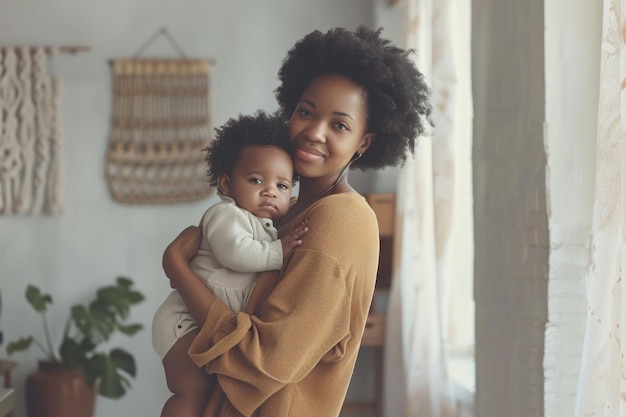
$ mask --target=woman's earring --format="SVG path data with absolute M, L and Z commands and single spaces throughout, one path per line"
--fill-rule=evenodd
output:
M 356 152 L 355 154 L 356 158 L 355 159 L 354 155 L 349 163 L 350 164 L 354 163 L 356 161 L 362 157 L 363 153 L 360 153 Z

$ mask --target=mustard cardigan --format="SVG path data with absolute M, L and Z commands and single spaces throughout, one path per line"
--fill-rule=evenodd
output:
M 355 193 L 341 193 L 324 197 L 310 206 L 286 226 L 289 230 L 309 218 L 309 231 L 303 238 L 303 243 L 295 249 L 283 265 L 278 281 L 276 271 L 263 273 L 258 281 L 247 309 L 256 314 L 232 313 L 219 299 L 212 303 L 205 322 L 188 352 L 196 364 L 205 367 L 208 373 L 216 375 L 218 384 L 211 394 L 202 417 L 335 417 L 339 415 L 353 371 L 373 294 L 378 265 L 379 245 L 377 221 L 374 213 L 363 197 Z

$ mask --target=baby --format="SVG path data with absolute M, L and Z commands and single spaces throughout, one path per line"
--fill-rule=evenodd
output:
M 307 230 L 304 226 L 279 240 L 273 223 L 286 214 L 290 206 L 294 176 L 287 126 L 282 119 L 259 111 L 253 116 L 242 116 L 238 119 L 231 119 L 216 131 L 216 138 L 206 150 L 210 184 L 218 188 L 218 194 L 222 201 L 210 207 L 202 218 L 202 240 L 198 251 L 191 264 L 195 272 L 206 281 L 206 285 L 235 313 L 243 309 L 254 286 L 258 272 L 280 269 L 284 258 L 301 242 L 300 238 Z M 178 292 L 174 289 L 156 311 L 152 325 L 153 346 L 162 359 L 168 387 L 173 394 L 164 405 L 161 417 L 200 417 L 211 384 L 209 374 L 194 364 L 188 355 L 188 348 L 199 330 Z

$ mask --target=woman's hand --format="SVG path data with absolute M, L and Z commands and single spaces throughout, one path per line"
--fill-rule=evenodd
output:
M 181 267 L 188 267 L 189 262 L 196 254 L 200 244 L 202 234 L 200 226 L 189 226 L 180 233 L 167 247 L 164 252 L 162 260 L 162 264 L 165 274 L 170 280 L 170 286 L 176 289 L 176 281 L 181 275 Z

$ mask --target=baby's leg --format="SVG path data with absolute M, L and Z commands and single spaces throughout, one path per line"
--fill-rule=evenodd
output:
M 207 400 L 212 386 L 211 381 L 212 376 L 206 373 L 204 368 L 198 368 L 187 353 L 190 345 L 199 331 L 195 330 L 190 332 L 178 340 L 164 357 L 163 362 L 168 387 L 173 394 L 166 402 L 162 410 L 161 417 L 200 417 Z

